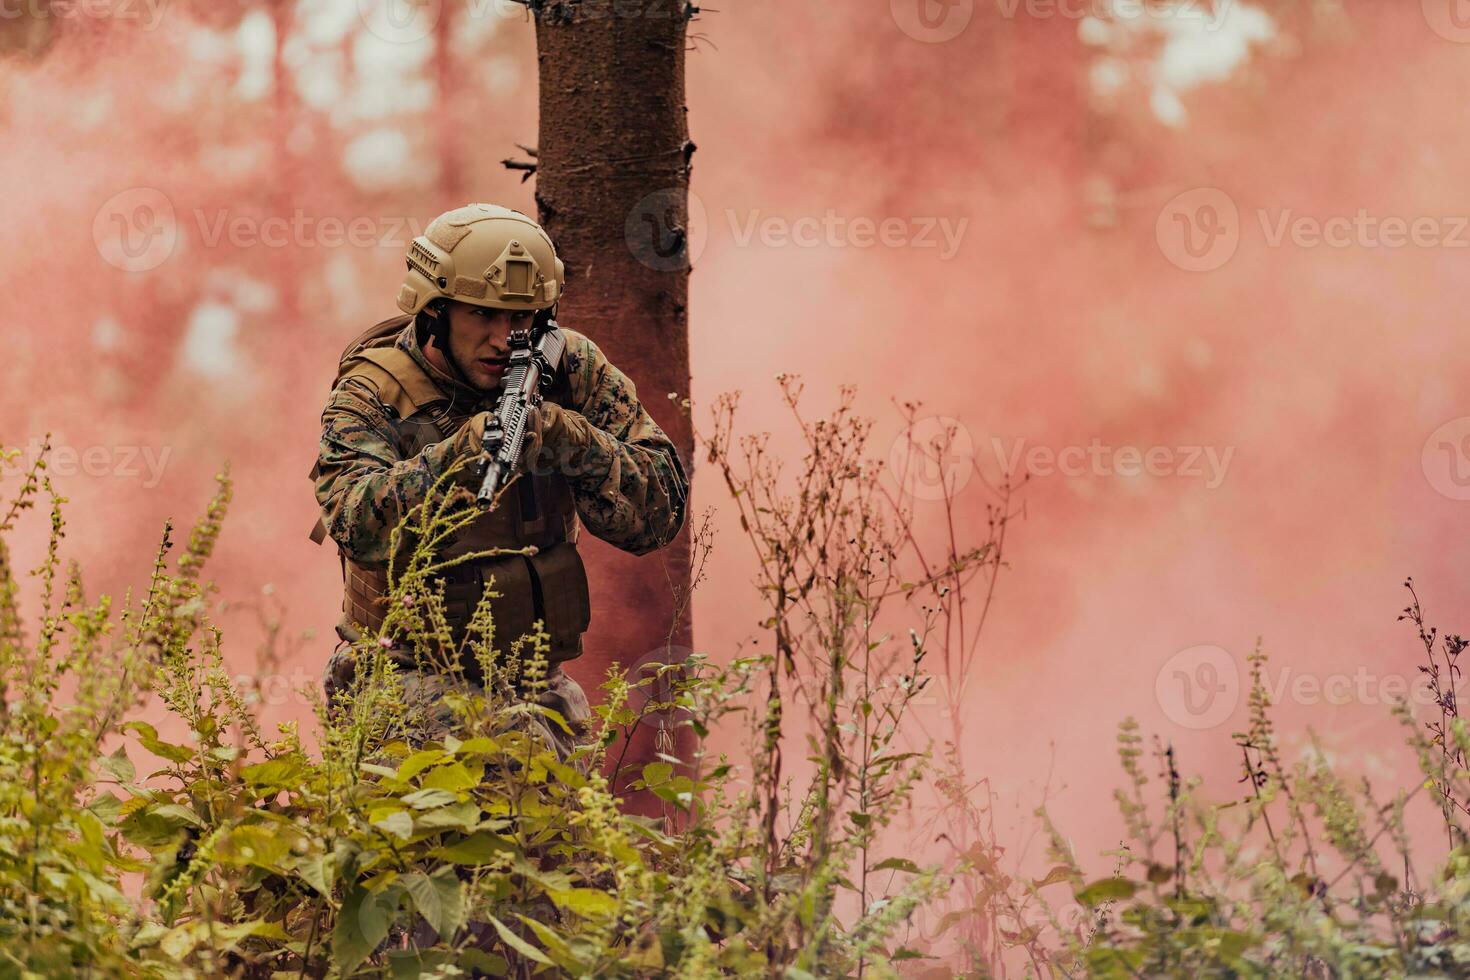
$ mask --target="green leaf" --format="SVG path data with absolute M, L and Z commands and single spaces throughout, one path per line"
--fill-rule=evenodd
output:
M 1033 881 L 1034 887 L 1040 888 L 1053 884 L 1071 881 L 1072 873 L 1068 866 L 1058 865 L 1049 870 L 1046 875 Z
M 118 749 L 111 756 L 102 756 L 98 761 L 99 766 L 114 777 L 120 782 L 126 783 L 131 782 L 136 778 L 136 768 L 128 758 L 125 745 L 119 745 Z
M 295 788 L 299 786 L 306 769 L 299 757 L 292 756 L 287 758 L 268 761 L 244 767 L 241 771 L 241 777 L 250 785 L 260 787 L 268 786 L 283 789 Z
M 643 767 L 642 776 L 645 783 L 648 787 L 658 786 L 668 781 L 673 776 L 674 768 L 671 764 L 664 762 L 654 762 Z
M 443 950 L 418 952 L 413 950 L 391 950 L 386 953 L 391 976 L 396 980 L 416 980 L 425 975 L 437 975 L 440 967 L 450 962 L 453 953 Z M 284 978 L 283 974 L 277 973 L 275 976 Z
M 457 799 L 454 793 L 441 789 L 424 789 L 401 796 L 403 802 L 416 809 L 423 810 L 432 809 L 454 803 Z
M 195 751 L 187 747 L 162 741 L 153 726 L 143 721 L 131 721 L 121 726 L 122 731 L 137 731 L 140 744 L 152 754 L 176 763 L 185 763 L 195 758 Z
M 387 833 L 405 840 L 413 834 L 413 820 L 407 811 L 396 811 L 388 815 L 373 821 L 372 824 Z
M 332 954 L 335 965 L 343 975 L 348 975 L 370 955 L 387 935 L 391 914 L 397 903 L 397 891 L 383 895 L 374 895 L 359 887 L 353 887 L 344 897 L 332 935 Z M 387 904 L 390 897 L 393 905 Z
M 298 875 L 324 897 L 331 898 L 335 869 L 334 855 L 315 854 L 300 857 L 295 865 Z
M 415 753 L 407 757 L 399 766 L 395 774 L 398 779 L 407 782 L 425 769 L 451 756 L 442 749 L 427 749 Z
M 451 829 L 461 830 L 467 832 L 475 830 L 481 823 L 480 807 L 474 802 L 463 802 L 417 813 L 414 822 L 416 829 L 421 831 Z
M 616 914 L 619 904 L 614 897 L 599 889 L 591 888 L 571 888 L 573 889 L 548 891 L 548 895 L 557 906 L 587 918 L 609 917 Z
M 403 876 L 401 883 L 412 898 L 415 908 L 432 927 L 441 939 L 450 939 L 459 926 L 463 909 L 462 887 L 452 868 L 445 867 L 438 870 L 432 877 L 416 872 Z
M 907 947 L 901 947 L 888 958 L 893 961 L 900 961 L 916 959 L 936 959 L 932 956 L 912 949 Z
M 469 790 L 478 785 L 483 775 L 483 767 L 476 765 L 476 772 L 458 761 L 433 768 L 423 779 L 422 786 L 426 789 L 439 789 L 454 792 Z
M 496 954 L 486 952 L 475 947 L 467 947 L 457 954 L 457 965 L 462 968 L 471 968 L 487 975 L 497 977 L 502 977 L 509 974 L 509 965 L 506 959 Z
M 554 964 L 544 953 L 517 935 L 507 926 L 492 914 L 487 917 L 498 933 L 502 941 L 512 949 L 535 962 L 550 966 Z
M 1094 907 L 1107 901 L 1131 898 L 1139 886 L 1134 882 L 1124 878 L 1114 877 L 1099 880 L 1090 884 L 1076 894 L 1077 901 L 1089 907 Z
M 201 828 L 203 827 L 203 821 L 194 811 L 182 805 L 174 803 L 170 803 L 154 807 L 148 811 L 153 817 L 161 819 L 176 828 L 181 828 L 186 824 Z
M 886 859 L 869 869 L 874 872 L 886 870 L 895 870 L 915 874 L 921 873 L 921 869 L 911 860 L 895 857 Z
M 90 858 L 94 870 L 101 870 L 101 865 L 108 852 L 105 836 L 105 828 L 100 818 L 94 813 L 85 809 L 75 810 L 74 819 L 86 848 L 84 853 Z
M 549 955 L 564 972 L 570 975 L 582 975 L 586 973 L 585 964 L 581 962 L 574 952 L 570 944 L 553 928 L 523 914 L 518 914 L 518 918 L 531 930 L 545 947 Z
M 244 825 L 233 828 L 216 846 L 216 855 L 221 861 L 239 866 L 254 866 L 279 874 L 287 874 L 296 864 L 291 859 L 291 837 L 281 833 L 277 829 L 255 825 Z
M 512 842 L 498 835 L 481 830 L 458 842 L 436 849 L 431 855 L 437 859 L 463 865 L 480 865 L 490 862 L 496 855 L 516 852 L 516 847 Z
M 527 706 L 533 711 L 560 728 L 569 736 L 576 736 L 562 714 L 554 709 L 530 701 Z
M 100 818 L 109 825 L 114 823 L 121 817 L 122 801 L 115 794 L 108 792 L 100 795 L 86 805 L 86 809 Z
M 493 756 L 501 754 L 504 750 L 498 741 L 492 738 L 480 736 L 466 740 L 456 748 L 455 754 L 463 756 Z

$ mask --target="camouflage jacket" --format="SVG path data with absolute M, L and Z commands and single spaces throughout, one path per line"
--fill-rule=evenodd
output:
M 668 544 L 685 523 L 688 480 L 675 446 L 640 403 L 633 383 L 587 336 L 562 327 L 568 342 L 560 392 L 554 399 L 562 408 L 556 430 L 545 433 L 546 444 L 563 459 L 575 451 L 578 465 L 564 469 L 579 521 L 598 537 L 630 553 L 642 555 Z M 470 426 L 408 458 L 400 458 L 396 415 L 379 401 L 371 384 L 347 377 L 336 385 L 324 410 L 315 489 L 326 530 L 346 557 L 361 565 L 380 568 L 388 563 L 390 532 L 425 495 L 445 470 L 466 453 L 480 454 L 482 448 L 469 434 Z M 447 395 L 488 411 L 497 392 L 479 392 L 433 367 L 425 358 L 410 321 L 394 344 L 409 353 Z

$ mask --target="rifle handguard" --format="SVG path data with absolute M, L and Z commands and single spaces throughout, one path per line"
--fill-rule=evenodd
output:
M 485 446 L 489 457 L 477 499 L 482 507 L 488 507 L 515 471 L 523 448 L 530 413 L 538 408 L 542 400 L 542 391 L 550 388 L 561 369 L 566 347 L 566 338 L 554 320 L 549 320 L 544 328 L 534 335 L 530 330 L 514 330 L 510 337 L 511 354 L 499 403 L 486 429 Z

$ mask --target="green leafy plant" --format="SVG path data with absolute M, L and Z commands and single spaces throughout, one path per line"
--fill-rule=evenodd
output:
M 1052 874 L 1025 887 L 1037 899 L 1045 889 L 1066 884 L 1091 917 L 1083 927 L 1059 921 L 1050 902 L 1043 902 L 1056 943 L 1038 963 L 1037 976 L 1152 977 L 1275 977 L 1464 976 L 1470 968 L 1470 856 L 1462 845 L 1454 846 L 1434 873 L 1424 877 L 1416 870 L 1404 810 L 1426 788 L 1435 793 L 1454 841 L 1462 840 L 1453 821 L 1470 776 L 1456 761 L 1468 741 L 1445 685 L 1441 690 L 1442 718 L 1424 725 L 1403 702 L 1394 708 L 1420 767 L 1420 781 L 1382 797 L 1366 779 L 1351 781 L 1339 773 L 1316 744 L 1290 766 L 1283 758 L 1264 679 L 1266 655 L 1258 648 L 1251 657 L 1250 726 L 1237 736 L 1247 794 L 1239 799 L 1213 803 L 1204 796 L 1200 780 L 1181 777 L 1173 748 L 1155 741 L 1150 747 L 1131 718 L 1119 727 L 1118 754 L 1127 781 L 1116 797 L 1127 833 L 1112 876 L 1090 880 L 1045 811 L 1040 814 L 1051 840 Z M 1425 627 L 1416 598 L 1404 617 L 1413 619 L 1433 665 L 1434 632 Z M 1443 642 L 1451 663 L 1463 644 L 1455 636 Z M 1156 781 L 1164 790 L 1156 808 L 1146 793 Z M 1152 754 L 1159 775 L 1151 780 L 1145 765 Z
M 753 435 L 732 452 L 735 398 L 721 399 L 705 449 L 735 493 L 759 560 L 771 649 L 718 664 L 699 654 L 636 676 L 609 675 L 593 728 L 564 759 L 545 734 L 568 723 L 535 697 L 547 682 L 546 634 L 496 639 L 488 602 L 456 641 L 434 582 L 438 545 L 474 514 L 451 472 L 403 525 L 384 629 L 355 643 L 356 681 L 329 705 L 311 690 L 319 731 L 310 743 L 290 724 L 266 734 L 251 711 L 251 690 L 225 670 L 221 632 L 209 619 L 214 590 L 200 576 L 223 530 L 232 490 L 228 473 L 175 559 L 172 529 L 166 529 L 143 601 L 88 603 L 77 568 L 61 576 L 62 506 L 38 460 L 0 526 L 0 768 L 0 975 L 173 976 L 667 976 L 887 974 L 915 952 L 894 946 L 895 930 L 939 881 L 936 870 L 875 852 L 925 774 L 925 755 L 899 746 L 906 708 L 925 682 L 920 634 L 874 636 L 884 599 L 903 594 L 894 563 L 909 531 L 873 491 L 864 451 L 869 423 L 852 415 L 850 392 L 833 418 L 808 423 L 798 412 L 799 385 L 782 381 L 805 444 L 803 464 L 790 484 Z M 25 631 L 4 533 L 43 496 L 51 502 L 51 539 L 38 576 L 43 610 L 34 636 Z M 387 636 L 408 636 L 418 664 L 453 682 L 474 662 L 483 684 L 446 684 L 432 707 L 455 714 L 452 732 L 424 739 L 413 721 L 418 701 Z M 652 712 L 694 731 L 695 752 L 620 772 L 620 736 Z M 741 761 L 713 755 L 705 736 L 746 727 L 752 735 Z M 668 807 L 660 819 L 626 813 L 614 789 L 652 793 Z M 799 767 L 783 758 L 796 745 L 807 749 Z

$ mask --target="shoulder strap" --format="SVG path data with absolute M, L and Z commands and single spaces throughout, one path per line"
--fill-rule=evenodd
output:
M 339 359 L 339 365 L 345 365 L 349 359 L 363 349 L 384 346 L 392 346 L 398 335 L 413 318 L 412 316 L 400 315 L 378 322 L 354 338 L 344 349 Z
M 411 316 L 397 316 L 377 323 L 353 339 L 343 351 L 333 387 L 347 377 L 361 378 L 372 385 L 385 405 L 393 408 L 399 418 L 406 418 L 419 409 L 435 401 L 448 399 L 408 353 L 394 346 L 394 341 L 411 320 Z M 310 538 L 319 545 L 326 538 L 326 529 L 319 517 Z M 310 475 L 313 480 L 318 476 L 318 466 L 314 464 Z
M 448 400 L 447 396 L 413 358 L 410 354 L 396 347 L 373 347 L 361 350 L 343 363 L 338 377 L 338 381 L 351 377 L 366 380 L 377 390 L 380 401 L 394 409 L 400 420 L 433 403 Z

